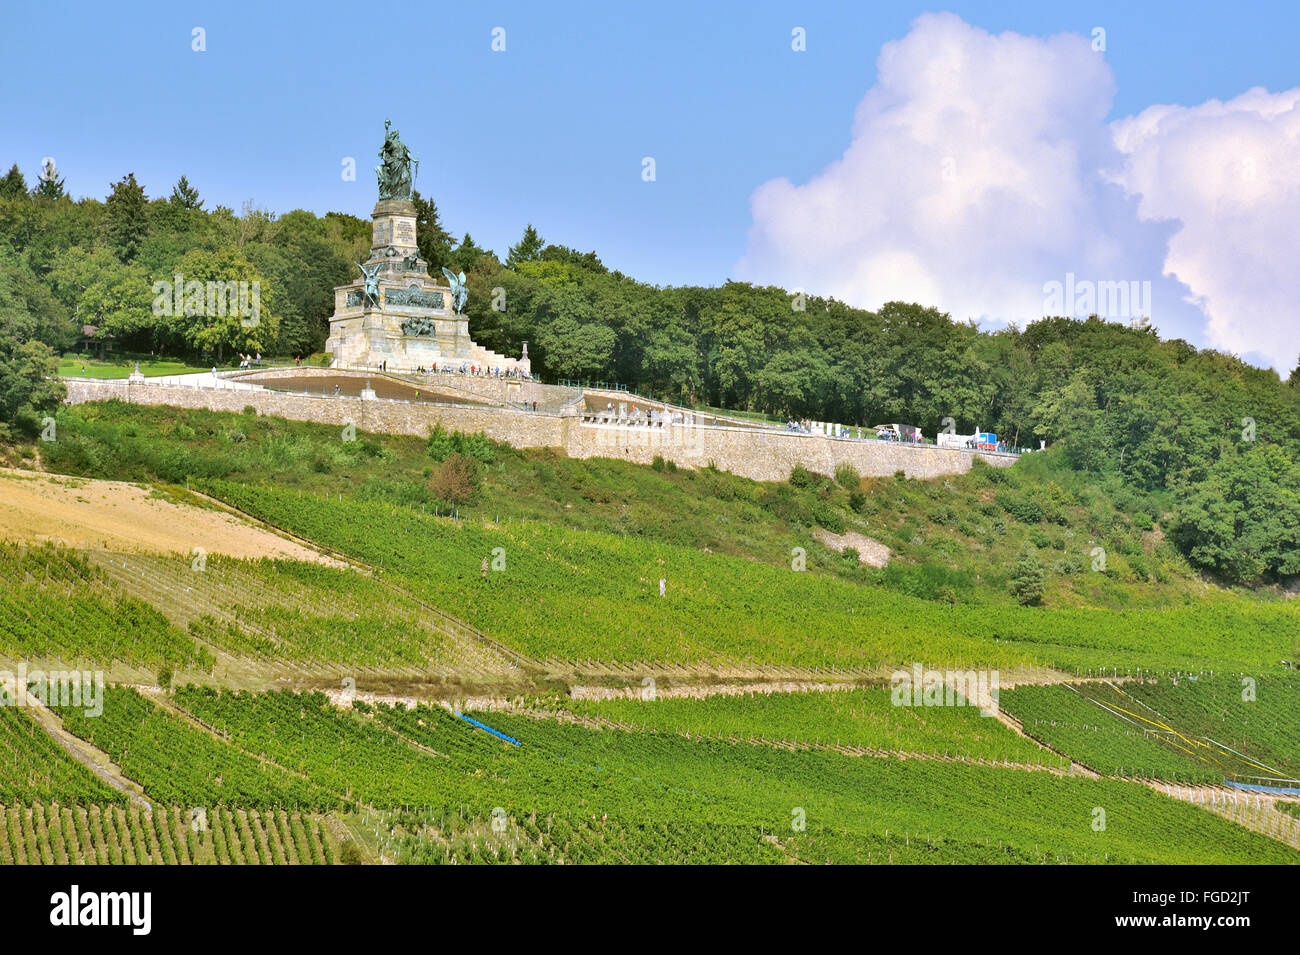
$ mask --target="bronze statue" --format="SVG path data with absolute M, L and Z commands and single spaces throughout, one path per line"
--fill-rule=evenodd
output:
M 375 169 L 378 178 L 379 196 L 380 200 L 410 200 L 415 177 L 418 171 L 418 160 L 413 157 L 408 148 L 400 139 L 399 130 L 391 128 L 391 120 L 385 120 L 385 141 L 378 154 L 382 162 Z
M 458 274 L 453 272 L 444 266 L 442 269 L 444 276 L 448 279 L 452 294 L 454 308 L 457 313 L 462 313 L 468 296 L 468 289 L 466 283 L 466 276 L 463 271 Z
M 365 304 L 375 306 L 379 305 L 379 292 L 378 275 L 383 265 L 377 264 L 369 269 L 364 265 L 358 264 L 364 278 L 364 288 L 363 293 Z

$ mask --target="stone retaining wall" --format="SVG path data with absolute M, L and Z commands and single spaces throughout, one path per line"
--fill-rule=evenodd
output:
M 787 479 L 794 464 L 829 476 L 841 462 L 850 464 L 865 476 L 887 476 L 901 470 L 909 477 L 928 478 L 967 472 L 976 455 L 996 467 L 1010 466 L 1016 459 L 1011 455 L 833 438 L 768 429 L 711 427 L 670 424 L 656 426 L 584 423 L 574 409 L 562 414 L 499 408 L 285 394 L 268 390 L 200 388 L 114 380 L 98 381 L 67 379 L 68 404 L 115 399 L 136 403 L 239 412 L 252 405 L 259 414 L 339 426 L 354 424 L 358 430 L 425 437 L 436 423 L 451 431 L 479 432 L 517 447 L 557 447 L 576 458 L 611 457 L 649 465 L 657 455 L 686 467 L 713 466 L 754 480 L 779 481 Z
M 485 433 L 491 438 L 520 447 L 562 447 L 561 417 L 507 409 L 458 405 L 438 405 L 341 396 L 322 397 L 286 394 L 269 390 L 215 389 L 128 382 L 124 380 L 102 381 L 66 380 L 69 404 L 114 399 L 140 404 L 241 412 L 250 405 L 260 414 L 343 427 L 351 423 L 360 431 L 426 436 L 435 424 L 440 423 L 448 430 Z
M 759 481 L 784 481 L 795 465 L 830 476 L 841 463 L 851 464 L 864 476 L 889 476 L 901 470 L 909 477 L 928 478 L 968 472 L 976 455 L 994 466 L 1005 467 L 1015 462 L 1014 455 L 943 449 L 870 440 L 852 440 L 766 429 L 686 426 L 674 424 L 659 426 L 575 423 L 568 429 L 566 450 L 571 457 L 613 457 L 649 465 L 657 454 L 682 466 L 697 468 L 709 465 Z

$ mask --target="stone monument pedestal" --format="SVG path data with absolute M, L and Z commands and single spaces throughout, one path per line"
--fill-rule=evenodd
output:
M 381 199 L 372 211 L 372 247 L 369 258 L 361 265 L 366 277 L 335 289 L 336 302 L 325 350 L 332 355 L 334 367 L 410 372 L 462 367 L 530 374 L 531 363 L 526 354 L 518 360 L 487 350 L 470 339 L 467 317 L 455 310 L 451 288 L 430 276 L 427 263 L 418 254 L 415 205 L 407 200 Z M 373 276 L 369 295 L 366 279 Z
M 360 266 L 362 279 L 335 289 L 336 302 L 326 346 L 334 367 L 403 372 L 474 368 L 485 372 L 529 374 L 531 366 L 525 347 L 523 358 L 514 359 L 486 350 L 471 340 L 463 310 L 466 291 L 464 273 L 454 276 L 444 268 L 452 284 L 444 285 L 428 274 L 428 263 L 420 258 L 417 237 L 417 209 L 411 198 L 419 163 L 386 119 L 384 143 L 378 154 L 382 164 L 376 167 L 379 197 L 372 213 L 372 246 L 368 260 Z

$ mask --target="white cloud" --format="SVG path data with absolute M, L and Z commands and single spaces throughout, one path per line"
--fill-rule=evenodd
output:
M 1256 352 L 1281 372 L 1295 365 L 1300 345 L 1300 88 L 1273 94 L 1257 87 L 1226 103 L 1215 100 L 1194 107 L 1154 106 L 1114 124 L 1115 142 L 1127 159 L 1115 180 L 1140 198 L 1138 213 L 1143 220 L 1173 220 L 1180 226 L 1169 240 L 1165 268 L 1186 284 L 1207 318 L 1206 338 L 1212 346 L 1237 353 Z
M 1046 284 L 1072 273 L 1082 282 L 1151 281 L 1153 323 L 1166 335 L 1267 356 L 1278 368 L 1290 367 L 1300 349 L 1294 335 L 1296 278 L 1284 265 L 1297 259 L 1296 188 L 1300 183 L 1294 105 L 1297 94 L 1250 93 L 1230 103 L 1191 108 L 1154 107 L 1129 120 L 1107 124 L 1115 83 L 1104 57 L 1080 34 L 1044 38 L 987 33 L 948 13 L 918 17 L 908 35 L 881 48 L 876 83 L 858 105 L 846 153 L 802 186 L 781 178 L 764 183 L 751 196 L 753 221 L 739 278 L 804 288 L 871 309 L 896 298 L 937 305 L 959 319 L 1029 320 L 1043 315 Z M 1254 182 L 1232 180 L 1229 167 L 1254 156 L 1257 162 Z M 1225 228 L 1235 247 L 1224 250 Z

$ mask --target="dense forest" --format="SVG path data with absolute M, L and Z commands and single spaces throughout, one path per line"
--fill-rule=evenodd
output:
M 988 333 L 920 304 L 890 303 L 873 313 L 834 300 L 730 281 L 718 287 L 654 287 L 604 267 L 597 255 L 547 243 L 531 225 L 504 259 L 443 227 L 435 202 L 417 194 L 419 244 L 435 275 L 444 264 L 468 273 L 470 334 L 486 347 L 517 356 L 524 341 L 542 379 L 601 379 L 681 402 L 862 425 L 904 421 L 933 434 L 948 417 L 958 432 L 987 428 L 1024 447 L 1048 441 L 1077 469 L 1126 493 L 1148 495 L 1169 507 L 1162 526 L 1193 563 L 1228 579 L 1254 583 L 1300 574 L 1300 367 L 1286 380 L 1227 355 L 1160 338 L 1152 327 L 1052 317 Z M 371 223 L 348 214 L 296 211 L 277 216 L 256 207 L 206 209 L 198 191 L 182 176 L 168 197 L 148 197 L 131 173 L 113 185 L 105 200 L 69 198 L 61 181 L 40 178 L 32 189 L 16 165 L 0 181 L 0 425 L 15 438 L 35 435 L 41 414 L 59 400 L 54 356 L 109 340 L 117 352 L 171 354 L 218 362 L 239 351 L 289 357 L 317 354 L 324 345 L 335 286 L 351 280 L 368 252 Z M 154 284 L 183 278 L 259 282 L 261 319 L 251 328 L 236 317 L 156 315 Z

